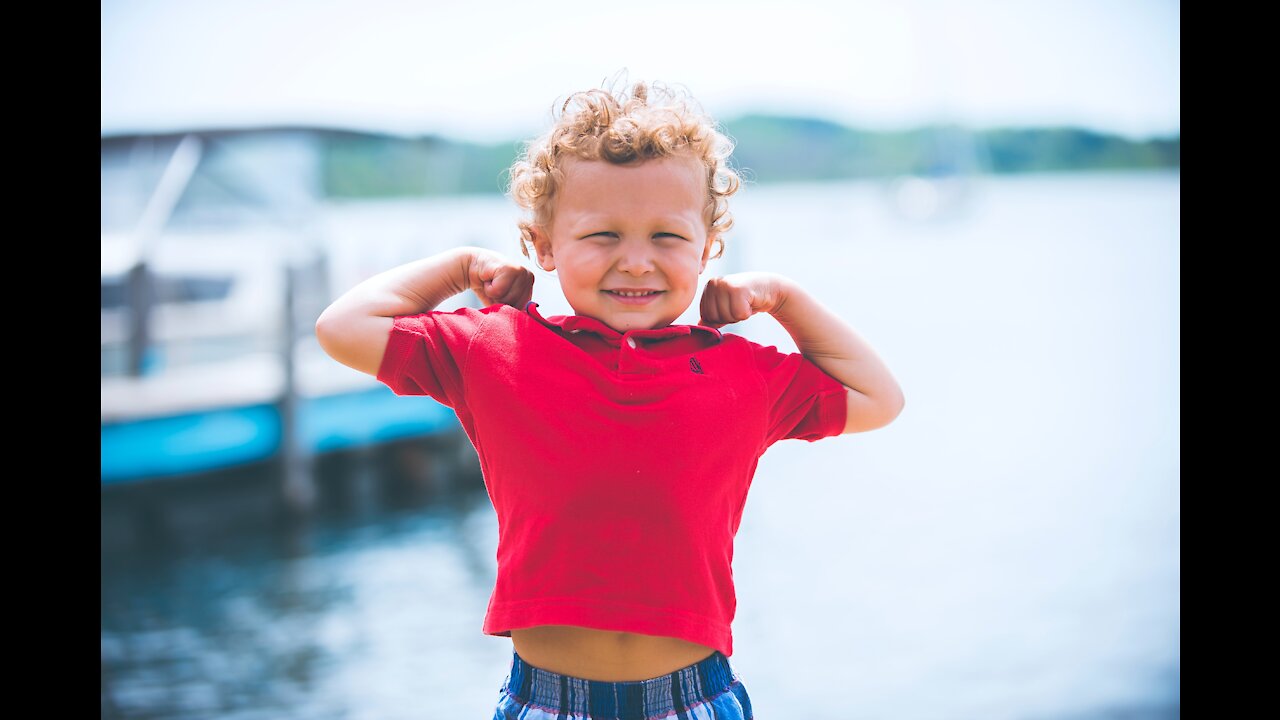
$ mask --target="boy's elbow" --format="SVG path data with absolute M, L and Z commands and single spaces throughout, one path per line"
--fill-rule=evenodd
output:
M 901 413 L 905 405 L 905 397 L 901 388 L 895 384 L 889 397 L 885 402 L 887 418 L 885 425 L 897 418 Z
M 880 427 L 886 426 L 894 421 L 901 413 L 905 405 L 905 398 L 900 387 L 895 385 L 892 392 L 882 404 L 882 419 Z
M 357 312 L 340 311 L 334 312 L 331 307 L 317 318 L 314 328 L 315 336 L 322 350 L 331 358 L 342 364 L 375 377 L 378 372 L 393 323 L 392 318 L 362 315 Z
M 323 312 L 317 319 L 314 326 L 315 335 L 319 344 L 324 351 L 332 357 L 336 357 L 335 352 L 338 348 L 339 339 L 343 336 L 343 319 L 336 313 L 332 312 L 332 306 Z
M 881 428 L 890 424 L 900 415 L 905 405 L 905 399 L 900 389 L 896 389 L 890 397 L 874 399 L 848 387 L 847 419 L 844 434 L 864 432 Z
M 905 406 L 905 398 L 901 390 L 898 389 L 896 396 L 890 404 L 888 414 L 884 424 L 887 425 L 895 420 L 902 412 Z
M 330 336 L 331 319 L 326 316 L 327 310 L 317 318 L 314 327 L 314 333 L 321 346 L 324 347 L 327 340 Z

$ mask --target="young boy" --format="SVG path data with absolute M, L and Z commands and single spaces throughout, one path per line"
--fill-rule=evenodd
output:
M 901 412 L 904 397 L 892 374 L 863 339 L 794 281 L 772 273 L 752 272 L 707 280 L 697 326 L 671 324 L 693 303 L 705 265 L 733 222 L 726 205 L 740 181 L 726 163 L 732 144 L 692 102 L 664 88 L 639 83 L 619 97 L 600 89 L 575 94 L 562 106 L 552 129 L 530 144 L 512 169 L 511 196 L 533 216 L 520 223 L 521 249 L 545 271 L 554 271 L 574 315 L 543 317 L 532 300 L 533 273 L 493 251 L 463 247 L 393 269 L 360 283 L 325 310 L 315 326 L 322 347 L 337 361 L 375 376 L 399 394 L 428 394 L 454 409 L 478 453 L 488 493 L 498 514 L 497 578 L 482 631 L 513 639 L 513 662 L 494 718 L 751 718 L 750 697 L 729 664 L 735 598 L 731 573 L 732 545 L 758 458 L 772 443 L 785 438 L 813 439 L 883 427 Z M 768 312 L 789 332 L 800 352 L 789 355 L 717 329 Z M 439 303 L 470 288 L 485 308 L 434 312 Z

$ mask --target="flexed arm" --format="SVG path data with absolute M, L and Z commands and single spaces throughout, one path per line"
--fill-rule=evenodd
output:
M 522 309 L 531 297 L 534 277 L 529 270 L 493 251 L 465 246 L 400 266 L 368 278 L 341 296 L 322 312 L 316 323 L 316 335 L 322 348 L 338 362 L 370 375 L 377 375 L 395 317 L 425 312 L 433 309 L 450 297 L 469 289 L 474 291 L 484 305 L 508 304 Z
M 801 354 L 847 388 L 847 419 L 844 433 L 867 431 L 885 426 L 898 416 L 905 403 L 902 391 L 895 378 L 870 345 L 843 320 L 791 279 L 774 273 L 748 272 L 708 280 L 702 298 L 700 309 L 703 324 L 718 326 L 743 321 L 759 311 L 769 313 L 788 331 Z

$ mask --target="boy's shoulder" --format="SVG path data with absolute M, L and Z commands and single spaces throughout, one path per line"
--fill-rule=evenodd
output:
M 526 312 L 504 304 L 497 303 L 486 307 L 477 307 L 466 305 L 450 309 L 435 309 L 412 315 L 401 316 L 398 320 L 409 322 L 419 321 L 429 319 L 438 324 L 469 325 L 477 327 L 482 324 L 496 319 L 501 322 L 512 322 L 520 316 L 526 316 Z
M 775 345 L 767 345 L 752 339 L 744 335 L 728 332 L 721 332 L 722 343 L 749 350 L 754 353 L 759 353 L 788 355 Z
M 466 306 L 449 309 L 435 309 L 413 314 L 398 316 L 394 319 L 391 330 L 393 338 L 397 336 L 429 338 L 432 343 L 440 343 L 451 347 L 468 345 L 494 322 L 510 324 L 520 312 L 508 306 L 496 304 L 481 308 Z

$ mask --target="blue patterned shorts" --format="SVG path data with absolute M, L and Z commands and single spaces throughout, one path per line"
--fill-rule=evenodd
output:
M 751 702 L 739 676 L 733 671 L 726 656 L 717 651 L 704 660 L 661 677 L 640 681 L 614 682 L 598 681 L 562 675 L 529 665 L 514 651 L 510 674 L 500 691 L 500 700 L 492 720 L 752 720 Z

